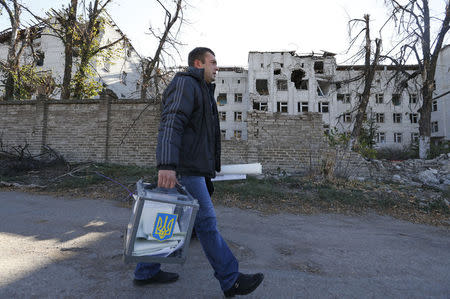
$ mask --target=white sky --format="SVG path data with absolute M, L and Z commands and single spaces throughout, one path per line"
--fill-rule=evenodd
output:
M 325 50 L 338 54 L 337 58 L 338 62 L 343 62 L 349 41 L 348 34 L 348 21 L 352 18 L 361 18 L 366 12 L 372 16 L 372 38 L 376 37 L 379 28 L 388 15 L 383 0 L 318 0 L 312 1 L 284 0 L 188 0 L 190 5 L 185 11 L 185 17 L 191 23 L 183 27 L 179 36 L 184 45 L 180 49 L 181 57 L 176 56 L 176 60 L 170 64 L 187 65 L 186 58 L 189 51 L 196 46 L 206 46 L 214 50 L 220 66 L 247 66 L 248 51 L 269 51 L 294 50 L 299 53 L 319 52 Z M 114 0 L 107 9 L 118 26 L 128 37 L 139 54 L 150 57 L 153 53 L 157 42 L 148 35 L 149 24 L 156 28 L 161 27 L 163 20 L 163 11 L 154 0 Z M 43 15 L 50 7 L 59 8 L 64 4 L 68 4 L 70 0 L 22 0 L 22 3 L 38 14 Z M 430 0 L 432 9 L 443 11 L 446 0 Z M 10 26 L 8 17 L 4 13 L 0 18 L 0 31 Z M 384 32 L 389 39 L 392 33 Z M 387 45 L 386 36 L 382 42 Z

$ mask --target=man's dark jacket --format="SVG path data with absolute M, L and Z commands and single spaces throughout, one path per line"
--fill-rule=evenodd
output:
M 220 131 L 217 108 L 214 98 L 214 84 L 208 84 L 204 79 L 204 70 L 190 67 L 187 71 L 177 73 L 172 81 L 164 92 L 162 102 L 163 108 L 161 116 L 156 154 L 158 169 L 166 169 L 175 170 L 179 174 L 210 177 L 215 177 L 215 172 L 220 170 L 220 156 L 221 148 Z

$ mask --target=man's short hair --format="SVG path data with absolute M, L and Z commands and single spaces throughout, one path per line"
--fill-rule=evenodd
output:
M 210 49 L 205 47 L 196 47 L 189 53 L 188 58 L 188 65 L 190 66 L 194 66 L 194 61 L 198 59 L 199 60 L 203 63 L 205 63 L 205 54 L 208 52 L 215 56 L 214 52 Z

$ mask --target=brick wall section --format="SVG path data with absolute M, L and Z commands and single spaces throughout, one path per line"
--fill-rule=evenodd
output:
M 318 169 L 321 165 L 324 153 L 330 150 L 323 134 L 323 127 L 320 114 L 316 113 L 308 113 L 300 115 L 289 115 L 273 113 L 256 112 L 249 112 L 247 119 L 248 125 L 248 145 L 251 150 L 249 153 L 249 162 L 261 162 L 267 171 L 285 170 L 289 172 L 305 172 Z
M 58 152 L 70 162 L 105 162 L 128 165 L 154 166 L 157 136 L 159 123 L 160 106 L 139 100 L 81 100 L 79 101 L 44 101 L 6 102 L 0 103 L 0 131 L 3 148 L 7 150 L 12 146 L 28 144 L 32 154 L 39 154 L 43 145 L 47 145 Z M 334 171 L 338 170 L 342 173 L 353 174 L 356 168 L 361 176 L 368 174 L 367 163 L 356 154 L 336 151 L 329 148 L 323 133 L 321 115 L 317 113 L 308 113 L 294 116 L 275 113 L 249 112 L 247 120 L 248 130 L 248 141 L 222 140 L 222 164 L 231 164 L 261 162 L 263 166 L 263 171 L 275 172 L 281 170 L 298 173 L 319 172 L 326 166 Z

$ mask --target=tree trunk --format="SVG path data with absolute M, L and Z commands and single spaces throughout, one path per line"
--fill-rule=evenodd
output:
M 422 90 L 423 103 L 421 107 L 418 111 L 420 113 L 419 126 L 419 157 L 422 159 L 427 159 L 430 149 L 431 125 L 432 96 L 434 88 L 434 83 L 428 77 L 423 85 Z
M 73 54 L 73 34 L 76 24 L 76 16 L 77 12 L 78 0 L 71 0 L 71 4 L 68 11 L 69 11 L 67 27 L 66 30 L 67 30 L 65 46 L 65 63 L 63 80 L 61 94 L 61 99 L 70 99 L 70 85 L 72 78 Z

